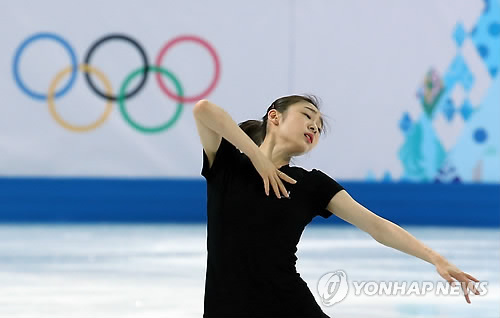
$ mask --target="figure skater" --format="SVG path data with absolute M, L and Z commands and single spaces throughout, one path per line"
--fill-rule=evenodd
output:
M 249 120 L 237 125 L 224 109 L 206 100 L 199 101 L 192 109 L 203 148 L 203 164 L 201 172 L 207 183 L 207 260 L 204 303 L 204 317 L 328 317 L 319 307 L 307 285 L 296 270 L 296 247 L 305 227 L 316 216 L 327 218 L 333 214 L 363 230 L 380 243 L 417 257 L 434 265 L 438 273 L 451 284 L 455 279 L 462 283 L 466 301 L 470 303 L 468 290 L 479 294 L 470 281 L 479 282 L 476 278 L 462 271 L 397 225 L 373 213 L 354 200 L 336 181 L 316 168 L 309 171 L 297 166 L 289 166 L 291 159 L 309 152 L 315 148 L 324 129 L 323 119 L 316 97 L 307 95 L 293 95 L 279 98 L 270 105 L 261 121 Z

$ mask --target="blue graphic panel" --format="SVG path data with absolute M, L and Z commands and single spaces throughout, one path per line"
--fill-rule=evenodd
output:
M 500 0 L 488 0 L 477 22 L 469 33 L 459 20 L 450 34 L 456 45 L 457 52 L 442 77 L 432 68 L 427 72 L 423 82 L 418 91 L 418 97 L 422 104 L 422 116 L 416 121 L 411 121 L 408 114 L 404 113 L 399 123 L 400 130 L 404 135 L 405 139 L 399 151 L 398 156 L 403 166 L 402 180 L 445 183 L 470 182 L 500 182 L 500 112 L 500 83 L 497 75 L 500 62 Z M 472 42 L 489 73 L 490 77 L 487 82 L 489 86 L 477 107 L 471 104 L 469 94 L 477 80 L 461 50 L 467 40 Z M 453 147 L 447 151 L 443 147 L 439 136 L 435 133 L 433 124 L 438 114 L 442 114 L 446 120 L 445 125 L 450 125 L 448 130 L 453 131 L 452 127 L 460 127 L 459 136 Z M 451 96 L 456 85 L 462 85 L 465 95 L 462 105 L 455 105 Z M 456 125 L 456 120 L 461 120 L 464 124 Z

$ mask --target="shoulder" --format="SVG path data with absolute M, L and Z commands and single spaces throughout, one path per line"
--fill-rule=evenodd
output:
M 306 181 L 310 186 L 314 187 L 318 187 L 335 188 L 338 192 L 338 189 L 343 189 L 341 185 L 332 177 L 323 171 L 315 168 L 308 170 L 301 167 L 295 166 L 290 168 L 292 168 L 296 170 L 298 174 L 302 176 L 304 181 Z
M 320 170 L 315 168 L 308 170 L 302 167 L 298 166 L 290 166 L 290 169 L 296 173 L 306 177 L 313 178 L 317 178 L 326 177 L 330 178 L 327 174 Z
M 309 189 L 313 188 L 317 185 L 325 182 L 320 181 L 330 177 L 324 173 L 320 170 L 316 169 L 312 169 L 308 170 L 302 167 L 298 166 L 289 166 L 284 172 L 288 175 L 296 180 L 299 184 L 299 186 L 303 186 Z

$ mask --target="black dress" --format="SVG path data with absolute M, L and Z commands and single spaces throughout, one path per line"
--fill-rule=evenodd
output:
M 247 156 L 223 137 L 211 168 L 205 152 L 203 150 L 203 165 L 201 173 L 207 180 L 207 214 L 208 218 L 207 243 L 208 256 L 206 273 L 204 307 L 204 317 L 327 317 L 317 303 L 307 285 L 296 271 L 296 246 L 305 227 L 317 215 L 327 218 L 332 215 L 325 207 L 335 194 L 343 189 L 337 182 L 319 170 L 308 171 L 302 168 L 285 165 L 279 169 L 297 181 L 294 185 L 284 182 L 285 187 L 290 193 L 290 200 L 285 197 L 278 199 L 271 188 L 269 196 L 266 196 L 262 179 Z

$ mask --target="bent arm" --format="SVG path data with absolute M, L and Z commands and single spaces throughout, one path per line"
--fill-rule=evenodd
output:
M 428 262 L 434 265 L 445 260 L 441 255 L 425 245 L 401 227 L 377 215 L 366 208 L 353 199 L 344 189 L 333 197 L 328 204 L 327 209 L 334 214 L 344 220 L 352 224 L 371 235 L 376 241 L 382 244 L 396 249 L 407 254 L 412 255 Z
M 221 140 L 222 136 L 236 147 L 242 151 L 250 158 L 258 151 L 260 151 L 257 145 L 252 140 L 238 125 L 224 109 L 206 100 L 201 100 L 194 105 L 193 112 L 201 142 L 211 165 L 215 157 L 215 153 L 219 147 Z

